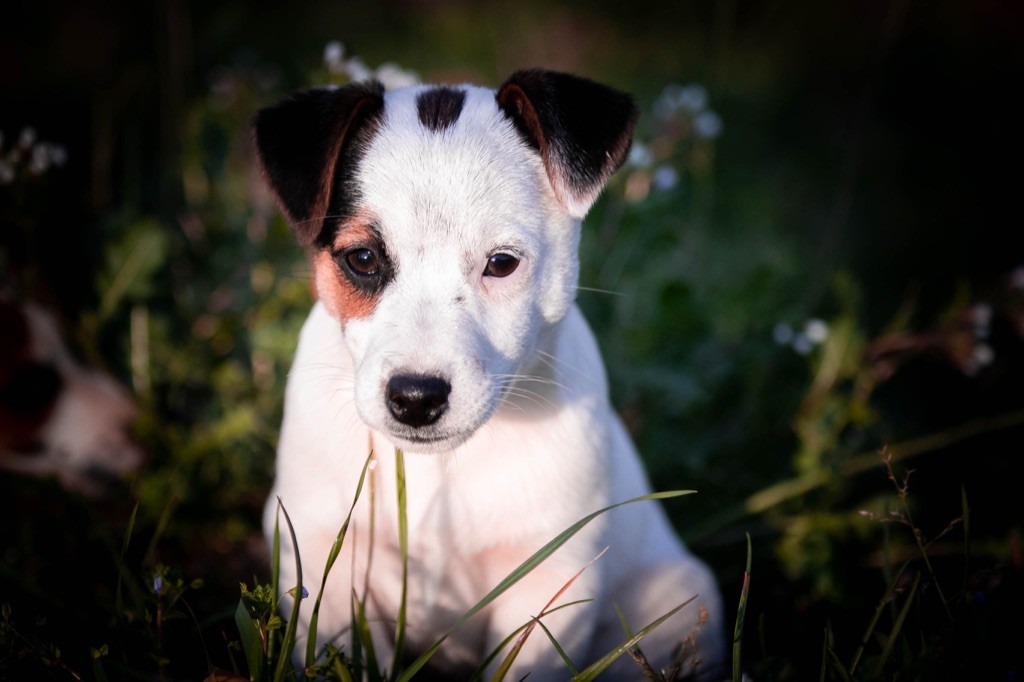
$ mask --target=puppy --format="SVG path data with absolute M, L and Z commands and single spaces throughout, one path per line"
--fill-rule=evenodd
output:
M 255 148 L 265 176 L 301 245 L 310 249 L 317 302 L 304 326 L 288 382 L 275 483 L 263 520 L 269 537 L 277 521 L 279 498 L 295 527 L 297 548 L 282 530 L 281 587 L 295 585 L 294 551 L 300 555 L 304 582 L 315 596 L 329 551 L 352 502 L 364 460 L 373 452 L 371 480 L 355 508 L 348 538 L 328 578 L 316 643 L 348 644 L 353 598 L 364 600 L 378 658 L 414 655 L 424 650 L 528 556 L 592 510 L 652 491 L 636 451 L 609 402 L 605 373 L 593 335 L 575 304 L 581 220 L 629 151 L 637 113 L 630 96 L 576 76 L 532 69 L 513 74 L 501 88 L 417 86 L 387 92 L 375 81 L 306 91 L 259 112 L 254 123 Z M 714 577 L 679 541 L 659 504 L 645 501 L 619 509 L 598 519 L 449 638 L 431 662 L 444 677 L 460 680 L 508 635 L 538 614 L 567 581 L 606 547 L 608 552 L 578 578 L 560 600 L 593 599 L 546 616 L 543 622 L 579 669 L 626 639 L 613 605 L 619 606 L 636 631 L 678 604 L 695 599 L 640 643 L 653 665 L 667 665 L 675 646 L 694 633 L 703 671 L 723 657 L 722 606 Z M 393 651 L 401 587 L 395 471 L 395 448 L 405 452 L 409 541 L 406 650 Z M 517 658 L 508 679 L 566 679 L 570 673 L 547 637 L 537 629 Z M 640 678 L 640 669 L 624 656 L 612 678 Z M 300 632 L 307 628 L 311 603 L 302 610 Z
M 103 494 L 116 479 L 135 471 L 142 462 L 142 453 L 128 437 L 128 427 L 137 410 L 126 391 L 107 374 L 82 365 L 74 359 L 62 339 L 55 318 L 37 305 L 0 299 L 0 468 L 40 477 L 55 476 L 65 488 L 90 496 Z

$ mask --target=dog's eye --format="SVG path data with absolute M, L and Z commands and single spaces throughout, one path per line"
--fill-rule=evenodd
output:
M 497 277 L 501 278 L 511 275 L 517 268 L 520 262 L 518 258 L 506 253 L 496 253 L 488 258 L 487 264 L 484 271 L 484 276 Z
M 372 276 L 377 274 L 379 269 L 379 261 L 377 256 L 372 250 L 365 248 L 356 248 L 344 254 L 344 260 L 350 270 L 356 274 L 362 276 Z

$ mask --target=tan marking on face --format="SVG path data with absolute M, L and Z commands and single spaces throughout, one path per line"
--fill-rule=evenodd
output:
M 359 245 L 374 245 L 378 239 L 368 227 L 368 222 L 357 217 L 348 221 L 340 227 L 331 249 L 321 249 L 315 255 L 313 261 L 313 286 L 317 296 L 324 304 L 330 314 L 341 322 L 369 316 L 375 309 L 379 296 L 369 296 L 358 290 L 349 280 L 335 259 L 334 254 Z

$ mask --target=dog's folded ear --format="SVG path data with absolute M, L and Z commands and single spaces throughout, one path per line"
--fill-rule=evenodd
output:
M 279 103 L 258 112 L 253 123 L 253 134 L 257 155 L 266 178 L 289 222 L 301 246 L 311 245 L 320 233 L 331 201 L 331 194 L 336 185 L 336 176 L 346 156 L 346 146 L 351 144 L 358 134 L 376 119 L 383 107 L 383 86 L 375 80 L 333 88 L 314 89 L 297 93 Z
M 557 198 L 569 214 L 580 219 L 587 213 L 612 173 L 624 163 L 630 149 L 638 111 L 629 95 L 590 80 L 562 73 L 534 69 L 515 72 L 498 91 L 496 96 L 498 105 L 513 122 L 525 140 L 540 153 Z

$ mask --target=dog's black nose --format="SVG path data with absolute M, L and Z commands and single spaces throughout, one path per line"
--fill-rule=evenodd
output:
M 389 410 L 398 421 L 413 427 L 422 427 L 436 422 L 447 408 L 451 386 L 446 380 L 435 376 L 413 375 L 400 375 L 392 376 L 387 385 L 386 396 Z

